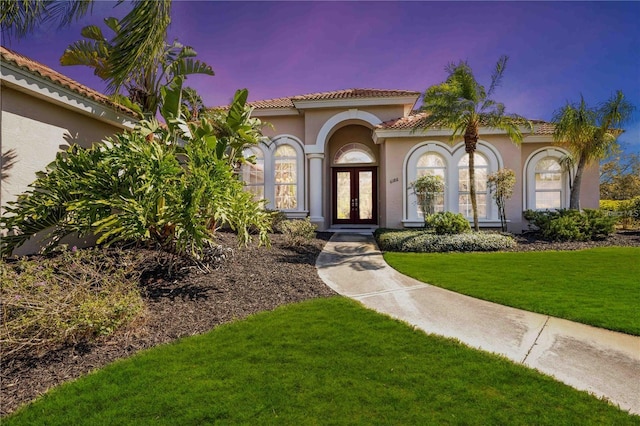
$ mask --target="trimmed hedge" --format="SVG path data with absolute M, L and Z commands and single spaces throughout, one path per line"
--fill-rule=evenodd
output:
M 377 230 L 374 235 L 381 250 L 385 251 L 408 252 L 460 252 L 483 251 L 497 251 L 507 249 L 515 246 L 516 242 L 512 237 L 498 233 L 476 232 L 448 235 L 439 235 L 423 229 L 415 230 L 398 230 L 381 228 Z
M 616 218 L 600 210 L 584 209 L 583 211 L 563 209 L 548 211 L 538 211 L 528 210 L 524 212 L 524 216 L 535 228 L 541 235 L 545 239 L 552 241 L 585 241 L 603 239 L 615 231 L 615 226 Z
M 426 216 L 425 225 L 428 229 L 432 229 L 435 233 L 440 235 L 445 234 L 458 234 L 472 231 L 471 230 L 470 223 L 461 213 L 443 212 L 439 212 Z

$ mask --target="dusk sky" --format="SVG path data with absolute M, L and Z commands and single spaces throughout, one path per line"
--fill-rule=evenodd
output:
M 212 66 L 216 76 L 189 76 L 187 84 L 197 89 L 209 107 L 228 103 L 236 89 L 247 87 L 253 100 L 351 88 L 397 89 L 422 91 L 446 78 L 444 68 L 447 63 L 467 60 L 481 83 L 488 85 L 491 71 L 501 54 L 510 56 L 503 83 L 494 98 L 506 104 L 507 110 L 534 119 L 550 120 L 554 111 L 569 101 L 578 101 L 581 93 L 590 105 L 606 100 L 615 90 L 622 90 L 636 107 L 640 109 L 640 2 L 312 2 L 174 1 L 168 40 L 176 39 L 196 49 L 199 58 Z M 80 39 L 80 28 L 89 24 L 103 24 L 102 19 L 108 16 L 122 17 L 130 8 L 128 1 L 115 8 L 115 2 L 96 2 L 92 14 L 69 28 L 44 27 L 21 40 L 4 38 L 2 44 L 43 63 L 97 90 L 104 91 L 105 86 L 87 67 L 61 67 L 58 59 L 69 44 Z M 620 139 L 628 151 L 640 152 L 640 114 L 637 110 L 634 119 Z

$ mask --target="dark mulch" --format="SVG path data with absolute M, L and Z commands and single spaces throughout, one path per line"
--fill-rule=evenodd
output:
M 605 239 L 596 241 L 559 242 L 552 242 L 539 239 L 538 235 L 534 233 L 527 233 L 515 236 L 517 242 L 517 246 L 506 251 L 529 251 L 552 250 L 578 250 L 599 247 L 622 246 L 640 246 L 640 231 L 626 230 L 628 231 L 621 230 L 616 233 L 611 235 Z
M 148 311 L 142 323 L 95 343 L 67 347 L 39 358 L 17 358 L 3 357 L 0 361 L 1 386 L 0 415 L 11 413 L 19 406 L 32 400 L 52 387 L 81 376 L 118 359 L 127 357 L 141 350 L 176 340 L 181 337 L 204 333 L 219 325 L 262 311 L 271 310 L 281 305 L 319 297 L 327 297 L 335 294 L 318 276 L 315 266 L 316 258 L 331 235 L 321 233 L 309 245 L 287 248 L 281 235 L 271 235 L 272 247 L 268 249 L 254 245 L 239 249 L 234 234 L 219 232 L 218 244 L 233 248 L 233 252 L 219 269 L 204 274 L 191 270 L 187 272 L 173 272 L 169 277 L 166 268 L 151 268 L 142 275 L 141 284 Z M 157 253 L 149 252 L 149 263 L 158 257 Z
M 176 340 L 181 337 L 203 333 L 219 325 L 265 310 L 271 310 L 281 305 L 313 298 L 330 296 L 336 294 L 322 282 L 315 269 L 315 260 L 331 234 L 320 234 L 311 244 L 301 247 L 286 247 L 281 235 L 273 235 L 271 249 L 258 248 L 254 245 L 238 250 L 233 234 L 219 233 L 219 243 L 227 247 L 233 247 L 233 253 L 220 269 L 204 274 L 193 271 L 179 273 L 168 276 L 165 268 L 152 268 L 142 276 L 141 283 L 148 310 L 144 322 L 93 344 L 78 345 L 51 352 L 40 358 L 24 358 L 12 359 L 4 356 L 0 361 L 1 386 L 0 415 L 11 413 L 19 406 L 32 400 L 52 387 L 78 377 L 118 359 L 127 357 L 141 350 Z M 588 242 L 552 243 L 538 240 L 533 234 L 516 237 L 519 244 L 515 251 L 550 250 L 572 250 L 604 246 L 640 246 L 640 232 L 622 231 L 602 241 Z M 157 253 L 149 252 L 150 259 L 157 257 Z

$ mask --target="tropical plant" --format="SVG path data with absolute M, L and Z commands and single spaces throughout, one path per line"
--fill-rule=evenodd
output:
M 617 145 L 617 138 L 621 132 L 618 128 L 630 118 L 635 107 L 626 100 L 622 91 L 618 91 L 597 107 L 589 107 L 582 96 L 579 103 L 569 103 L 555 112 L 552 121 L 555 125 L 554 136 L 555 141 L 560 144 L 566 144 L 576 165 L 572 177 L 573 182 L 570 193 L 570 209 L 580 210 L 580 195 L 582 179 L 584 170 L 591 162 L 608 157 L 613 151 Z
M 434 214 L 435 210 L 435 204 L 438 196 L 442 194 L 444 190 L 444 183 L 440 176 L 427 174 L 420 177 L 411 183 L 411 187 L 416 195 L 419 204 L 423 213 L 425 224 L 428 216 Z
M 216 230 L 223 225 L 236 230 L 240 243 L 247 243 L 251 237 L 250 231 L 257 232 L 261 242 L 267 244 L 271 218 L 260 203 L 253 202 L 251 194 L 245 191 L 234 170 L 233 162 L 227 158 L 225 141 L 229 134 L 219 138 L 213 133 L 214 127 L 203 119 L 204 129 L 195 122 L 187 125 L 180 112 L 182 79 L 177 77 L 170 86 L 162 88 L 162 113 L 167 125 L 159 126 L 155 120 L 143 121 L 133 132 L 115 135 L 87 149 L 74 146 L 65 153 L 60 153 L 31 186 L 30 190 L 8 206 L 7 213 L 0 222 L 0 227 L 12 233 L 2 240 L 1 253 L 8 254 L 31 237 L 50 229 L 50 247 L 57 245 L 62 237 L 72 233 L 97 234 L 99 243 L 110 244 L 120 241 L 141 243 L 180 255 L 187 255 L 197 260 L 205 260 Z M 247 94 L 246 90 L 238 92 L 229 113 L 242 109 Z M 185 142 L 184 148 L 179 147 L 178 140 Z
M 455 64 L 451 63 L 445 68 L 448 74 L 446 81 L 440 84 L 429 87 L 424 94 L 423 103 L 420 110 L 426 113 L 426 117 L 417 124 L 413 131 L 426 130 L 432 127 L 446 127 L 452 129 L 451 140 L 463 135 L 465 150 L 469 157 L 469 186 L 473 215 L 474 230 L 479 231 L 476 191 L 474 155 L 482 126 L 503 130 L 513 142 L 520 143 L 523 138 L 521 126 L 532 129 L 532 123 L 519 115 L 505 113 L 505 105 L 495 101 L 492 97 L 496 89 L 500 85 L 507 62 L 508 56 L 502 56 L 498 61 L 491 77 L 491 83 L 488 90 L 477 81 L 468 63 L 464 61 Z
M 503 168 L 489 175 L 487 181 L 490 190 L 498 208 L 498 211 L 501 222 L 501 230 L 505 233 L 507 230 L 506 216 L 505 209 L 506 201 L 512 197 L 514 188 L 516 181 L 516 176 L 514 170 Z
M 156 60 L 165 48 L 165 41 L 167 29 L 170 23 L 171 0 L 157 0 L 153 1 L 135 0 L 131 10 L 120 22 L 121 30 L 113 40 L 110 61 L 111 80 L 109 89 L 115 91 L 126 83 L 131 76 L 136 74 L 137 69 L 144 68 Z M 0 16 L 0 27 L 3 33 L 12 34 L 18 37 L 23 37 L 46 21 L 58 21 L 62 27 L 91 12 L 93 0 L 75 0 L 63 1 L 41 0 L 15 0 L 13 1 L 3 1 Z
M 140 106 L 141 111 L 148 116 L 155 116 L 161 100 L 160 88 L 167 85 L 178 76 L 184 77 L 194 74 L 214 75 L 212 68 L 205 63 L 195 59 L 196 53 L 192 48 L 175 41 L 171 44 L 165 44 L 151 60 L 139 63 L 121 83 L 125 89 L 131 102 Z M 110 16 L 104 20 L 107 27 L 114 33 L 114 37 L 110 40 L 105 37 L 100 27 L 93 25 L 87 26 L 82 29 L 81 34 L 87 40 L 81 40 L 69 45 L 60 59 L 61 64 L 65 66 L 81 65 L 88 66 L 94 69 L 94 74 L 106 81 L 111 88 L 118 87 L 116 79 L 120 77 L 114 73 L 115 67 L 113 60 L 116 54 L 116 41 L 122 34 L 123 28 L 120 21 Z M 197 116 L 196 104 L 199 100 L 198 108 L 202 109 L 202 101 L 194 90 L 190 88 L 185 88 L 190 103 L 188 111 Z

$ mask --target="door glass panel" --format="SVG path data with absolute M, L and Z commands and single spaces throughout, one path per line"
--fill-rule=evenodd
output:
M 373 171 L 361 171 L 359 174 L 359 192 L 358 197 L 359 215 L 359 219 L 364 220 L 364 219 L 368 220 L 373 219 Z
M 351 201 L 351 172 L 345 170 L 345 172 L 336 172 L 337 196 L 336 206 L 337 212 L 337 219 L 350 219 Z

